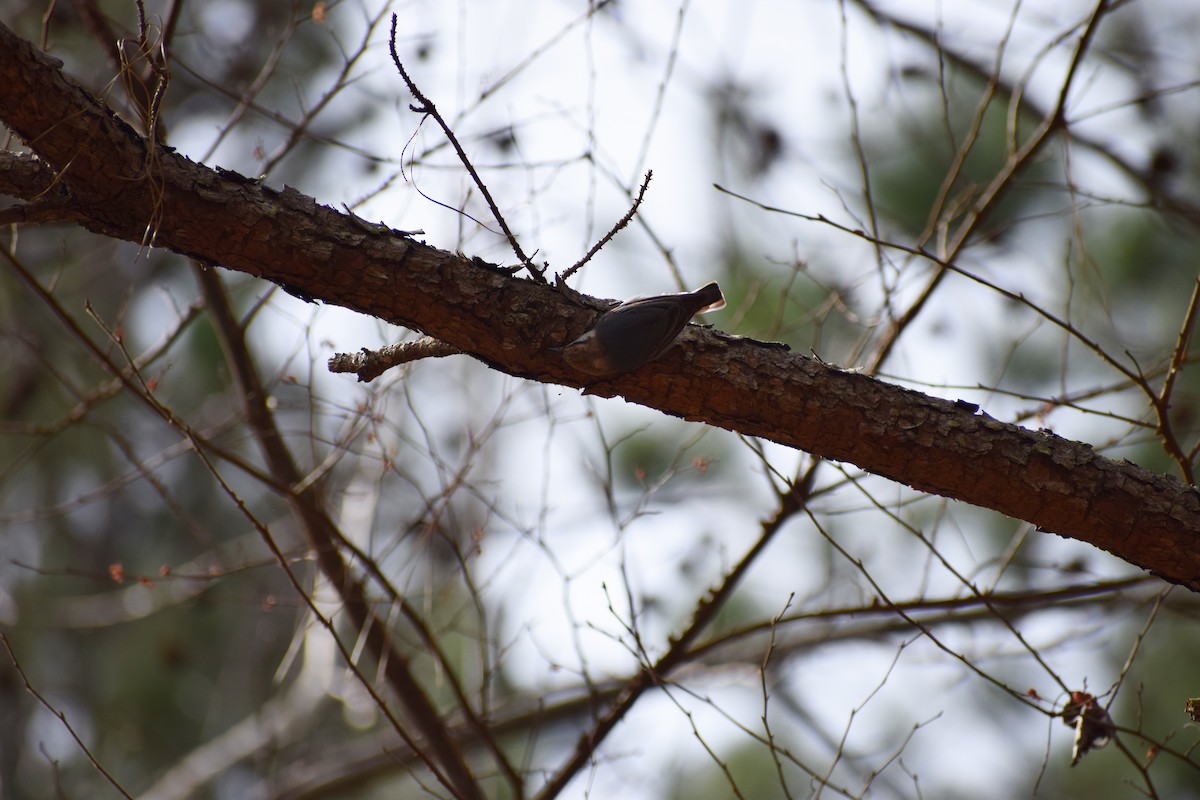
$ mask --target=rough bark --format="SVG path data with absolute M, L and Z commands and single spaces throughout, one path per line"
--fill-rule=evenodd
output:
M 1200 590 L 1200 493 L 1176 479 L 1098 455 L 1089 446 L 997 421 L 968 404 L 945 401 L 839 369 L 774 346 L 691 327 L 680 344 L 654 363 L 612 381 L 591 385 L 551 350 L 585 331 L 596 312 L 551 286 L 523 279 L 328 208 L 292 189 L 276 190 L 236 174 L 203 166 L 142 138 L 100 102 L 61 73 L 61 64 L 0 25 L 0 117 L 41 159 L 37 166 L 11 153 L 0 155 L 0 192 L 30 201 L 23 207 L 0 211 L 3 221 L 73 222 L 102 235 L 150 244 L 270 280 L 298 294 L 345 307 L 427 333 L 504 372 L 544 382 L 583 387 L 600 396 L 617 396 L 676 416 L 763 438 L 856 466 L 919 489 L 999 511 L 1052 532 L 1091 543 L 1174 582 Z

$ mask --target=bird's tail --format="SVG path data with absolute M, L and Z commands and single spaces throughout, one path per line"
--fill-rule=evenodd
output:
M 695 313 L 699 314 L 724 308 L 725 304 L 724 296 L 716 282 L 711 282 L 692 293 L 699 302 L 703 302 L 703 304 Z

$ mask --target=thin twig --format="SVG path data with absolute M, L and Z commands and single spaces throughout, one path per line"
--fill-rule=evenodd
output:
M 1170 365 L 1154 406 L 1158 419 L 1157 431 L 1162 439 L 1164 448 L 1177 462 L 1184 478 L 1189 483 L 1195 484 L 1192 462 L 1196 455 L 1195 447 L 1186 455 L 1176 435 L 1169 414 L 1171 399 L 1176 380 L 1186 360 L 1191 335 L 1194 328 L 1200 303 L 1200 280 L 1197 280 L 1171 358 Z
M 529 271 L 531 278 L 540 283 L 546 283 L 543 273 L 535 267 L 530 259 L 524 252 L 499 209 L 490 192 L 466 154 L 453 131 L 437 109 L 435 104 L 423 93 L 408 74 L 399 58 L 396 48 L 396 41 L 398 14 L 392 13 L 389 43 L 389 50 L 395 66 L 419 105 L 410 104 L 410 110 L 432 117 L 440 126 L 464 167 L 481 193 L 519 261 Z
M 1137 371 L 1126 366 L 1107 353 L 1098 342 L 1090 338 L 1068 321 L 1042 308 L 1020 292 L 1007 289 L 994 282 L 982 277 L 959 265 L 922 248 L 877 238 L 865 231 L 839 223 L 822 214 L 811 215 L 763 203 L 747 196 L 739 194 L 718 184 L 714 184 L 714 189 L 754 205 L 765 211 L 782 214 L 823 224 L 866 241 L 874 245 L 881 244 L 894 250 L 926 259 L 942 271 L 958 274 L 1026 308 L 1072 336 L 1135 385 L 1145 390 L 1147 383 Z
M 700 601 L 686 629 L 676 637 L 672 637 L 670 649 L 652 664 L 647 664 L 597 719 L 595 725 L 580 736 L 570 757 L 551 777 L 536 796 L 537 800 L 552 800 L 560 794 L 579 771 L 590 762 L 605 739 L 646 691 L 660 684 L 672 670 L 687 660 L 692 645 L 709 626 L 742 579 L 788 519 L 806 506 L 812 487 L 814 470 L 810 469 L 800 482 L 794 484 L 780 496 L 780 505 L 777 515 L 764 523 L 759 538 L 721 582 Z
M 646 172 L 644 180 L 632 205 L 626 214 L 589 250 L 587 254 L 563 273 L 561 280 L 567 280 L 588 262 L 605 245 L 620 231 L 627 226 L 634 217 L 643 199 L 645 193 L 652 178 L 652 170 Z
M 26 690 L 50 713 L 60 721 L 96 770 L 124 797 L 133 800 L 132 796 L 119 783 L 100 763 L 80 737 L 67 719 L 64 713 L 55 708 L 32 684 L 20 664 L 13 649 L 10 641 L 5 634 L 0 633 L 0 639 L 9 655 L 12 665 L 20 677 Z

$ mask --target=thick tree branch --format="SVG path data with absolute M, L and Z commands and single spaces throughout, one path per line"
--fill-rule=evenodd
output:
M 69 194 L 70 218 L 103 235 L 152 244 L 273 281 L 297 292 L 427 333 L 507 373 L 580 388 L 588 381 L 547 348 L 568 342 L 588 327 L 596 312 L 549 286 L 538 285 L 341 214 L 293 190 L 276 191 L 233 173 L 210 169 L 144 140 L 89 94 L 61 75 L 60 64 L 0 25 L 0 117 L 43 160 Z M 1095 545 L 1173 581 L 1200 590 L 1200 493 L 1177 480 L 1097 455 L 1088 446 L 996 421 L 969 404 L 935 399 L 749 340 L 692 327 L 680 345 L 649 366 L 609 382 L 587 386 L 594 395 L 617 396 L 684 418 L 763 438 L 857 466 L 921 490 L 967 501 Z

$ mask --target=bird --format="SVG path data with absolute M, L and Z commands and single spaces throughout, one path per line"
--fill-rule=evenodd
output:
M 725 300 L 717 282 L 711 282 L 695 291 L 635 298 L 619 304 L 603 313 L 589 330 L 560 349 L 564 360 L 577 370 L 593 376 L 608 378 L 632 371 L 655 359 L 670 348 L 689 321 L 697 314 L 724 308 Z

